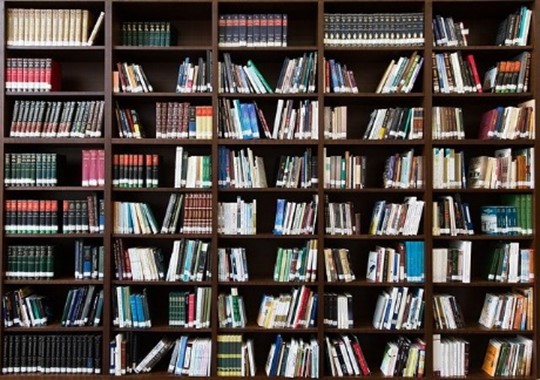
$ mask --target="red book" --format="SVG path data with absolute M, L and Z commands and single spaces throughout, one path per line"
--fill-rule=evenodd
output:
M 195 293 L 190 293 L 188 297 L 188 314 L 187 312 L 188 320 L 188 327 L 194 327 L 195 325 L 195 306 L 196 302 L 195 297 Z
M 90 186 L 90 165 L 91 155 L 90 150 L 88 150 L 84 149 L 83 151 L 82 149 L 82 185 L 83 187 Z
M 494 130 L 498 112 L 497 109 L 492 109 L 492 110 L 485 112 L 482 116 L 479 129 L 479 134 L 478 139 L 489 139 L 493 136 L 490 135 Z
M 105 150 L 101 149 L 97 151 L 97 185 L 100 186 L 104 186 L 105 182 Z
M 306 319 L 304 316 L 311 293 L 310 289 L 304 286 L 301 288 L 301 292 L 297 299 L 299 299 L 298 306 L 296 307 L 296 311 L 293 323 L 291 328 L 307 327 L 306 323 Z
M 352 344 L 353 350 L 360 367 L 363 376 L 366 376 L 370 374 L 370 370 L 364 357 L 363 352 L 360 345 L 358 341 L 353 341 Z
M 124 279 L 131 279 L 133 278 L 132 269 L 130 263 L 129 255 L 128 250 L 121 247 L 121 252 L 123 263 L 122 267 L 123 265 L 124 270 L 123 275 Z

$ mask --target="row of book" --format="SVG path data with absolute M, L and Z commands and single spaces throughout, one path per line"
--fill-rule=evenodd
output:
M 420 226 L 420 222 L 425 201 L 418 200 L 416 196 L 410 196 L 405 199 L 403 203 L 390 203 L 383 200 L 375 202 L 370 223 L 369 230 L 369 235 L 405 235 L 403 236 L 417 235 Z
M 244 103 L 237 99 L 230 100 L 225 98 L 220 100 L 219 107 L 218 136 L 222 138 L 247 139 L 259 139 L 264 131 L 265 138 L 271 138 L 270 131 L 263 112 L 257 105 L 255 101 L 248 103 Z M 259 131 L 262 126 L 263 130 Z
M 302 248 L 287 248 L 279 247 L 277 250 L 276 259 L 273 274 L 273 280 L 279 282 L 315 282 L 317 273 L 317 240 L 309 240 Z
M 532 201 L 530 194 L 513 194 L 508 200 L 513 205 L 505 206 L 481 206 L 481 220 L 482 232 L 489 235 L 528 235 L 532 234 L 532 216 L 530 206 Z
M 54 186 L 58 184 L 57 169 L 59 158 L 58 154 L 54 153 L 4 153 L 4 184 L 8 187 L 29 186 L 33 187 Z
M 330 365 L 330 374 L 333 376 L 369 376 L 371 373 L 361 347 L 358 337 L 354 335 L 348 335 L 344 334 L 331 338 L 326 335 L 325 340 L 326 353 L 328 361 Z
M 102 340 L 101 335 L 79 334 L 21 334 L 9 334 L 4 337 L 4 364 L 2 370 L 3 374 L 37 373 L 42 374 L 100 374 L 102 360 L 101 356 L 102 348 Z
M 432 20 L 433 40 L 434 46 L 453 46 L 451 47 L 460 46 L 458 47 L 468 46 L 468 41 L 469 29 L 465 27 L 464 23 L 459 21 L 454 21 L 453 17 L 450 16 L 444 17 L 440 15 L 434 15 Z
M 423 138 L 423 108 L 419 107 L 407 108 L 396 107 L 398 108 L 390 108 L 376 109 L 371 112 L 369 122 L 363 137 L 364 139 L 373 140 L 398 139 L 403 139 L 414 140 Z M 347 128 L 341 128 L 342 131 Z
M 230 248 L 218 248 L 217 252 L 218 254 L 218 281 L 223 282 L 244 282 L 249 280 L 249 273 L 245 248 L 241 247 L 232 247 Z
M 115 104 L 115 114 L 117 123 L 118 131 L 118 136 L 121 138 L 143 138 L 147 136 L 145 132 L 138 113 L 134 108 L 122 107 L 117 101 Z
M 98 199 L 96 194 L 86 196 L 86 199 L 80 200 L 62 200 L 62 233 L 66 234 L 79 233 L 103 233 L 105 228 L 104 211 L 105 206 L 103 199 Z
M 257 233 L 257 201 L 255 198 L 250 202 L 244 201 L 239 196 L 235 202 L 220 202 L 218 205 L 218 233 L 226 235 L 252 235 Z
M 473 54 L 468 54 L 464 60 L 463 55 L 459 52 L 453 52 L 433 53 L 432 57 L 433 65 L 433 89 L 434 93 L 481 93 L 486 89 L 482 85 L 475 60 Z
M 476 173 L 480 171 L 480 170 L 475 163 L 475 158 L 472 158 L 469 167 L 470 171 L 467 173 L 465 166 L 465 155 L 463 151 L 457 151 L 453 148 L 433 148 L 433 161 L 432 165 L 433 169 L 433 189 L 459 189 L 467 187 L 467 178 L 470 173 L 470 179 L 471 185 L 476 182 L 476 177 L 480 175 Z M 481 180 L 478 177 L 478 182 Z
M 242 149 L 238 151 L 232 150 L 221 145 L 218 149 L 219 160 L 218 169 L 219 178 L 218 179 L 218 184 L 220 188 L 267 188 L 267 183 L 265 167 L 263 157 L 255 156 L 250 148 Z
M 122 46 L 158 46 L 167 47 L 175 44 L 175 30 L 171 23 L 166 21 L 127 21 L 120 24 L 120 35 Z
M 217 300 L 218 316 L 219 328 L 242 328 L 246 326 L 247 319 L 245 306 L 242 295 L 240 296 L 236 287 L 232 287 L 229 294 L 220 293 Z
M 487 279 L 498 282 L 519 283 L 528 283 L 533 282 L 535 277 L 534 270 L 534 248 L 521 248 L 518 242 L 510 242 L 508 243 L 500 243 L 491 250 L 491 256 L 488 261 L 489 265 L 489 269 L 487 275 Z
M 407 93 L 411 93 L 423 63 L 425 59 L 416 51 L 414 51 L 409 58 L 401 56 L 398 60 L 392 59 L 384 73 L 375 91 L 376 94 Z
M 197 93 L 212 92 L 212 50 L 206 50 L 206 59 L 199 57 L 196 64 L 191 62 L 190 57 L 186 57 L 179 67 L 176 88 L 176 93 Z
M 407 337 L 403 336 L 399 336 L 397 341 L 388 342 L 385 347 L 382 361 L 380 367 L 382 373 L 386 376 L 419 377 L 423 377 L 425 369 L 426 345 L 424 341 L 417 337 L 414 342 Z
M 101 322 L 103 309 L 104 297 L 103 289 L 99 290 L 94 284 L 86 286 L 70 289 L 67 294 L 62 315 L 60 321 L 62 326 L 68 327 L 85 326 L 99 326 Z
M 104 12 L 100 13 L 92 28 L 93 13 L 86 9 L 57 9 L 15 8 L 7 8 L 7 34 L 6 41 L 8 46 L 90 46 L 92 45 L 103 22 Z
M 495 44 L 501 46 L 526 46 L 528 42 L 528 37 L 530 30 L 532 14 L 532 10 L 527 8 L 526 6 L 521 6 L 518 10 L 508 15 L 500 24 L 498 28 L 496 37 Z
M 201 240 L 183 239 L 181 240 L 175 240 L 173 244 L 173 250 L 171 256 L 170 263 L 165 277 L 166 281 L 181 281 L 185 282 L 192 281 L 200 282 L 209 280 L 211 277 L 211 266 L 210 243 Z
M 272 377 L 278 376 L 290 378 L 296 378 L 300 377 L 309 378 L 319 378 L 319 345 L 315 338 L 310 338 L 309 341 L 299 338 L 290 338 L 290 341 L 285 341 L 279 333 L 270 347 L 265 366 L 265 374 Z
M 433 311 L 435 326 L 438 329 L 456 329 L 465 327 L 465 319 L 462 311 L 454 295 L 446 294 L 438 294 L 433 296 Z
M 93 101 L 51 101 L 29 100 L 15 100 L 9 134 L 9 137 L 41 137 L 45 138 L 58 137 L 74 137 L 78 138 L 91 137 L 101 137 L 102 133 L 104 116 L 104 101 L 95 100 Z
M 405 281 L 413 283 L 424 282 L 425 278 L 424 245 L 424 241 L 406 241 L 398 243 L 397 248 L 376 246 L 374 250 L 370 250 L 367 263 L 366 276 L 366 280 L 370 282 L 403 282 Z
M 317 218 L 318 199 L 318 195 L 313 195 L 313 200 L 310 202 L 292 202 L 281 198 L 277 200 L 276 211 L 273 233 L 276 235 L 313 235 L 316 231 L 315 227 Z
M 24 200 L 5 200 L 5 222 L 4 229 L 7 234 L 25 234 L 29 233 L 40 234 L 51 234 L 58 233 L 59 229 L 58 210 L 58 200 Z
M 346 139 L 348 135 L 347 130 L 347 118 L 348 106 L 334 106 L 336 107 L 325 106 L 324 109 L 323 130 L 323 134 L 325 139 L 334 140 L 339 140 Z
M 54 277 L 55 270 L 54 265 L 55 251 L 55 247 L 50 245 L 9 245 L 7 248 L 7 266 L 5 272 L 5 279 L 49 279 Z
M 223 53 L 223 62 L 218 62 L 218 91 L 221 93 L 262 94 L 274 92 L 262 74 L 258 69 L 252 60 L 248 60 L 245 65 L 233 63 L 231 58 L 230 53 Z
M 153 87 L 150 83 L 141 65 L 133 63 L 121 62 L 116 63 L 117 70 L 113 71 L 113 92 L 118 93 L 120 92 L 125 93 L 146 93 L 153 92 Z
M 314 188 L 318 184 L 317 171 L 318 166 L 317 161 L 317 156 L 313 156 L 311 147 L 306 149 L 302 156 L 295 156 L 289 155 L 280 157 L 278 165 L 278 170 L 276 178 L 276 188 Z
M 177 188 L 210 188 L 212 183 L 211 168 L 212 168 L 210 155 L 189 155 L 189 152 L 181 146 L 177 146 L 175 154 L 174 187 Z
M 498 107 L 483 113 L 479 128 L 479 138 L 482 139 L 535 139 L 535 124 L 534 120 L 535 114 L 535 101 L 531 100 L 519 104 L 518 107 Z
M 177 291 L 169 293 L 169 311 L 168 316 L 169 326 L 174 326 L 197 329 L 206 328 L 210 327 L 211 314 L 211 303 L 212 305 L 211 295 L 212 289 L 209 287 L 197 287 L 192 291 L 185 291 L 181 292 Z
M 299 288 L 293 288 L 291 293 L 282 293 L 278 296 L 265 294 L 262 298 L 256 322 L 258 326 L 265 328 L 307 328 L 316 326 L 316 320 L 318 301 L 318 294 L 306 286 L 302 286 Z
M 317 52 L 310 52 L 308 53 L 304 53 L 301 57 L 293 58 L 286 57 L 283 63 L 277 83 L 275 92 L 283 94 L 310 93 L 315 93 L 317 74 Z
M 20 327 L 30 327 L 45 326 L 52 316 L 47 301 L 44 296 L 35 294 L 30 287 L 27 287 L 7 292 L 2 297 L 4 327 L 8 328 L 13 326 Z
M 145 288 L 142 293 L 133 293 L 130 286 L 116 286 L 113 290 L 112 302 L 113 314 L 113 326 L 117 326 L 121 328 L 148 328 L 152 326 L 150 311 L 148 304 L 149 298 Z
M 84 187 L 100 186 L 104 186 L 105 182 L 105 151 L 102 149 L 82 149 L 82 168 L 81 175 L 82 173 L 81 185 Z
M 375 329 L 384 330 L 413 330 L 418 329 L 422 326 L 424 307 L 425 303 L 424 298 L 424 288 L 392 287 L 381 293 L 378 297 L 372 320 L 372 324 Z
M 353 298 L 352 294 L 348 293 L 339 294 L 335 293 L 324 293 L 324 304 L 323 323 L 325 326 L 343 329 L 351 328 L 354 326 L 353 307 Z
M 532 330 L 533 326 L 533 288 L 516 288 L 510 292 L 501 294 L 487 293 L 484 302 L 478 323 L 487 328 L 493 328 L 507 330 Z
M 253 339 L 244 340 L 242 335 L 236 334 L 219 334 L 217 340 L 217 372 L 218 376 L 229 377 L 240 377 L 255 376 L 256 372 L 256 369 L 254 357 L 254 348 Z
M 59 63 L 51 58 L 7 58 L 6 62 L 5 83 L 5 88 L 7 91 L 20 92 L 47 92 L 60 90 L 61 86 L 61 67 Z
M 353 202 L 329 202 L 328 199 L 325 203 L 325 233 L 329 235 L 360 235 L 360 225 L 361 217 L 360 213 L 355 213 Z
M 469 342 L 462 338 L 450 337 L 441 337 L 441 334 L 433 334 L 433 371 L 442 377 L 452 377 L 465 376 L 469 374 L 469 356 L 470 346 Z
M 86 244 L 82 239 L 75 240 L 74 255 L 74 279 L 104 279 L 105 254 L 104 245 L 99 246 Z M 39 248 L 41 246 L 35 246 Z
M 120 188 L 156 188 L 159 184 L 159 170 L 160 156 L 157 154 L 114 154 L 112 171 L 113 175 L 112 186 Z
M 411 149 L 403 153 L 392 155 L 386 160 L 383 175 L 384 188 L 389 188 L 412 189 L 423 188 L 424 184 L 424 156 L 414 156 L 414 149 Z
M 529 376 L 531 372 L 533 352 L 533 340 L 522 336 L 517 336 L 513 338 L 491 338 L 488 343 L 485 356 L 482 367 L 482 370 L 490 376 Z
M 329 47 L 338 46 L 420 46 L 424 44 L 424 17 L 423 13 L 414 12 L 404 13 L 324 13 L 324 35 L 323 39 L 324 45 Z
M 352 154 L 348 151 L 344 151 L 344 156 L 329 156 L 326 147 L 324 149 L 324 188 L 351 189 L 359 189 L 364 188 L 366 180 L 366 156 L 356 155 Z
M 324 63 L 323 80 L 325 93 L 352 93 L 354 94 L 359 92 L 353 71 L 348 69 L 346 65 L 343 65 L 333 59 L 326 60 L 325 58 Z
M 212 138 L 212 134 L 213 106 L 192 105 L 188 102 L 156 102 L 156 116 L 155 120 L 156 134 L 156 139 L 174 139 L 178 138 L 197 139 L 208 139 Z M 129 137 L 124 134 L 123 137 Z
M 526 51 L 521 53 L 512 59 L 507 61 L 500 61 L 493 67 L 486 71 L 484 79 L 483 89 L 495 93 L 525 93 L 529 91 L 529 83 L 531 59 L 531 53 Z
M 288 14 L 272 13 L 238 14 L 220 14 L 218 21 L 218 47 L 286 47 L 288 38 Z
M 443 196 L 433 202 L 433 211 L 432 232 L 434 236 L 448 235 L 452 236 L 463 235 L 470 235 L 474 234 L 474 228 L 471 217 L 469 203 L 465 202 L 462 202 L 460 194 L 456 194 L 455 196 Z
M 515 149 L 510 148 L 500 149 L 495 151 L 495 157 L 485 156 L 475 157 L 470 160 L 468 172 L 468 187 L 475 188 L 532 189 L 534 185 L 534 148 Z

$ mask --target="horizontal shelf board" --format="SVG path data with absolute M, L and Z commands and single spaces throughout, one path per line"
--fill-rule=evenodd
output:
M 57 233 L 52 234 L 5 234 L 5 238 L 28 239 L 26 238 L 33 239 L 47 238 L 58 239 L 70 239 L 93 238 L 103 238 L 104 234 L 75 233 L 69 234 Z
M 112 234 L 112 238 L 133 239 L 166 239 L 164 240 L 170 239 L 170 240 L 186 238 L 199 239 L 208 239 L 212 238 L 212 234 Z
M 187 282 L 179 281 L 165 281 L 161 280 L 157 281 L 145 281 L 123 280 L 112 280 L 112 285 L 127 286 L 173 286 L 177 287 L 184 286 L 188 287 L 191 286 L 211 286 L 213 282 L 209 281 L 202 281 L 198 282 L 194 281 L 185 281 Z
M 240 239 L 244 240 L 273 239 L 280 239 L 284 240 L 291 239 L 317 239 L 317 234 L 305 235 L 276 235 L 269 233 L 259 233 L 254 235 L 228 235 L 218 234 L 218 239 Z
M 392 53 L 401 52 L 406 52 L 423 51 L 425 47 L 421 46 L 404 46 L 399 45 L 395 46 L 323 46 L 325 53 L 330 53 L 344 51 L 367 52 L 365 53 L 376 52 L 388 52 Z
M 478 335 L 482 334 L 495 335 L 513 335 L 517 334 L 522 335 L 530 335 L 534 334 L 534 330 L 519 330 L 511 329 L 507 330 L 497 329 L 489 329 L 479 325 L 476 326 L 468 326 L 464 328 L 452 329 L 434 329 L 433 332 L 435 334 L 443 334 L 447 335 L 456 334 L 463 334 Z
M 58 285 L 79 286 L 90 285 L 103 285 L 104 281 L 105 280 L 86 279 L 62 278 L 54 279 L 5 279 L 3 283 L 6 285 L 16 285 L 20 286 L 29 285 L 49 285 L 53 286 Z
M 361 326 L 344 329 L 336 328 L 332 328 L 324 327 L 325 333 L 350 333 L 354 334 L 358 333 L 365 334 L 394 334 L 399 335 L 408 334 L 406 335 L 412 334 L 416 335 L 424 333 L 424 329 L 405 330 L 401 329 L 397 330 L 395 329 L 391 330 L 383 329 L 376 329 L 371 325 L 367 325 L 365 326 Z
M 187 93 L 165 92 L 148 92 L 140 93 L 118 92 L 114 92 L 113 95 L 116 98 L 207 98 L 210 102 L 212 98 L 212 92 L 202 93 Z
M 132 46 L 116 45 L 112 48 L 119 52 L 127 51 L 128 52 L 165 52 L 177 53 L 178 52 L 187 52 L 199 50 L 204 51 L 208 50 L 212 50 L 212 45 L 196 45 L 174 46 Z
M 256 287 L 261 286 L 281 287 L 310 286 L 315 287 L 319 283 L 315 282 L 307 282 L 303 281 L 289 282 L 278 282 L 271 279 L 257 279 L 253 280 L 252 279 L 243 282 L 233 281 L 221 281 L 217 284 L 221 287 L 248 287 L 252 286 Z
M 368 281 L 364 279 L 355 280 L 350 282 L 331 282 L 325 281 L 324 284 L 325 287 L 393 287 L 422 287 L 426 286 L 426 282 L 376 282 Z
M 21 137 L 13 138 L 15 137 L 7 137 L 3 139 L 4 141 L 4 145 L 33 145 L 31 144 L 40 145 L 105 145 L 105 138 L 36 138 L 32 137 L 27 138 Z
M 6 187 L 5 190 L 9 192 L 26 191 L 34 191 L 45 192 L 49 191 L 56 192 L 95 192 L 104 191 L 104 187 L 93 187 L 71 186 L 22 186 L 20 187 L 15 186 L 11 187 Z
M 487 240 L 485 241 L 502 240 L 506 241 L 519 240 L 521 241 L 526 240 L 533 240 L 535 235 L 469 235 L 447 236 L 437 236 L 433 235 L 433 240 Z
M 377 94 L 373 92 L 361 92 L 355 94 L 347 93 L 343 94 L 339 93 L 333 93 L 323 94 L 327 98 L 359 98 L 363 99 L 367 98 L 372 99 L 386 99 L 384 98 L 393 99 L 420 99 L 424 97 L 424 94 L 416 92 L 414 93 L 397 93 L 381 94 Z
M 522 46 L 508 46 L 486 45 L 471 45 L 469 46 L 451 46 L 453 47 L 437 46 L 432 48 L 433 52 L 459 51 L 472 52 L 493 51 L 516 52 L 526 51 L 530 51 L 534 48 L 530 45 Z M 436 0 L 433 1 L 436 2 Z
M 276 334 L 280 333 L 293 334 L 316 334 L 319 329 L 315 327 L 307 328 L 265 328 L 258 326 L 254 325 L 250 325 L 242 328 L 224 328 L 218 327 L 218 333 L 253 333 Z
M 318 146 L 318 140 L 288 140 L 266 139 L 254 139 L 250 140 L 228 139 L 224 139 L 220 138 L 218 141 L 218 145 L 237 145 L 241 146 L 250 145 L 280 145 L 278 146 L 287 145 L 310 146 Z
M 140 139 L 128 138 L 112 138 L 110 142 L 114 145 L 142 145 L 146 146 L 151 145 L 172 145 L 176 146 L 185 145 L 206 145 L 210 146 L 212 144 L 212 140 L 186 139 L 166 139 L 144 138 Z
M 368 240 L 372 239 L 385 240 L 424 240 L 425 236 L 421 234 L 421 235 L 372 235 L 368 234 L 352 235 L 333 235 L 325 234 L 323 239 L 332 240 Z
M 317 45 L 290 45 L 283 47 L 268 47 L 270 46 L 264 47 L 251 46 L 241 47 L 218 47 L 219 50 L 224 52 L 231 51 L 254 52 L 260 52 L 264 51 L 275 52 L 292 52 L 301 51 L 299 52 L 313 51 L 317 50 Z
M 432 191 L 434 195 L 444 193 L 444 194 L 451 193 L 479 194 L 502 193 L 508 193 L 510 194 L 515 193 L 526 194 L 530 194 L 534 193 L 534 189 L 472 189 L 466 188 L 464 189 L 433 189 Z
M 517 139 L 513 140 L 507 139 L 476 139 L 454 140 L 447 139 L 443 140 L 439 139 L 432 140 L 433 147 L 450 145 L 453 146 L 520 146 L 531 147 L 535 145 L 535 139 Z
M 112 327 L 112 331 L 117 332 L 127 332 L 156 333 L 183 333 L 198 334 L 211 333 L 212 329 L 210 328 L 201 328 L 197 329 L 193 327 L 188 328 L 173 326 L 161 325 L 163 326 L 156 326 L 141 328 L 121 328 L 116 326 Z
M 285 193 L 302 193 L 315 194 L 318 192 L 317 188 L 285 188 L 270 187 L 266 188 L 219 188 L 218 191 L 220 193 L 280 193 L 278 194 Z
M 92 326 L 79 326 L 65 327 L 58 323 L 54 323 L 46 326 L 36 327 L 12 327 L 4 328 L 4 333 L 13 332 L 22 333 L 38 333 L 36 332 L 44 333 L 59 332 L 63 333 L 76 332 L 82 332 L 86 333 L 97 332 L 102 332 L 103 327 L 99 326 L 98 327 Z
M 35 52 L 45 52 L 66 51 L 72 51 L 77 52 L 81 51 L 88 52 L 104 52 L 105 48 L 103 45 L 94 45 L 92 46 L 6 46 L 6 50 L 16 52 L 24 51 Z
M 530 283 L 511 283 L 505 282 L 491 281 L 479 279 L 475 280 L 473 279 L 470 283 L 456 282 L 433 282 L 433 288 L 442 287 L 501 287 L 505 288 L 512 287 L 512 288 L 519 287 L 533 287 L 535 286 L 534 282 Z
M 325 187 L 324 192 L 329 194 L 338 193 L 340 194 L 345 193 L 372 193 L 381 194 L 382 192 L 387 193 L 409 194 L 410 193 L 419 194 L 424 193 L 425 189 L 394 189 L 374 188 L 352 189 L 326 189 Z
M 9 91 L 4 94 L 8 97 L 38 97 L 42 98 L 55 97 L 104 97 L 106 92 L 100 91 L 61 91 L 39 92 L 17 92 Z
M 309 99 L 314 100 L 318 98 L 317 92 L 313 93 L 277 93 L 272 93 L 261 94 L 251 93 L 219 93 L 218 96 L 220 98 L 236 98 L 240 99 L 249 98 L 249 99 L 258 98 L 282 99 L 287 98 L 296 98 Z
M 390 139 L 378 140 L 356 139 L 344 139 L 342 140 L 324 140 L 323 144 L 325 145 L 348 146 L 352 145 L 363 146 L 373 146 L 371 145 L 388 147 L 395 146 L 402 146 L 400 145 L 409 146 L 424 146 L 427 142 L 424 140 L 406 140 Z
M 112 191 L 116 193 L 134 192 L 149 193 L 169 193 L 173 192 L 182 193 L 211 193 L 213 189 L 206 189 L 180 188 L 168 187 L 146 188 L 140 188 L 112 187 Z
M 479 100 L 484 99 L 488 99 L 504 101 L 520 101 L 524 99 L 529 99 L 533 97 L 533 94 L 529 92 L 523 93 L 488 93 L 483 93 L 452 94 L 434 93 L 432 94 L 433 100 L 437 100 L 442 98 L 455 99 L 461 99 L 465 100 L 470 99 L 474 99 Z

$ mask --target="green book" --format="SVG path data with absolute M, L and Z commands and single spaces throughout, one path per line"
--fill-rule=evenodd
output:
M 272 88 L 261 73 L 251 59 L 247 61 L 247 66 L 252 69 L 257 76 L 260 80 L 264 86 L 266 90 L 270 93 L 274 93 L 273 89 Z

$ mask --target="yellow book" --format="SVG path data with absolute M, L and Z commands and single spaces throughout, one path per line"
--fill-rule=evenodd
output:
M 482 370 L 490 376 L 495 376 L 498 361 L 502 345 L 501 342 L 496 339 L 490 339 L 486 351 L 485 357 L 482 366 Z

